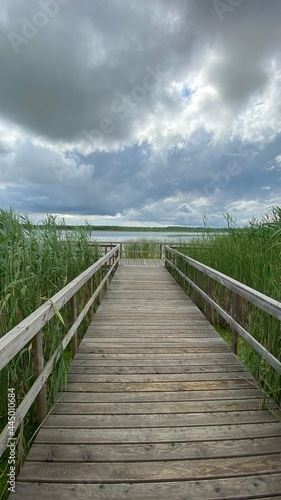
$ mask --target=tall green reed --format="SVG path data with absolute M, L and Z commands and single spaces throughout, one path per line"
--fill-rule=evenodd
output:
M 261 219 L 254 219 L 242 228 L 237 228 L 229 216 L 225 216 L 229 229 L 228 234 L 212 236 L 208 235 L 202 240 L 193 241 L 180 249 L 181 252 L 277 300 L 281 302 L 281 207 L 272 207 L 272 212 Z M 280 359 L 281 346 L 280 341 L 280 321 L 261 311 L 256 307 L 242 300 L 239 320 L 254 337 L 276 357 Z M 272 396 L 278 402 L 281 398 L 281 378 L 241 337 L 238 344 L 238 354 L 251 372 L 259 381 L 266 394 Z M 218 283 L 212 283 L 212 298 L 218 302 L 227 312 L 231 313 L 231 293 Z M 229 329 L 226 323 L 218 314 L 213 312 L 213 320 L 220 333 L 226 331 L 226 338 L 230 341 Z M 207 279 L 199 272 L 198 285 L 207 292 Z M 205 307 L 203 299 L 199 299 L 199 306 L 203 311 Z M 188 276 L 193 279 L 193 270 L 188 270 Z
M 64 223 L 58 224 L 54 216 L 48 215 L 41 225 L 34 226 L 27 216 L 14 213 L 12 209 L 8 210 L 0 210 L 0 338 L 41 305 L 98 259 L 98 251 L 96 246 L 88 244 L 90 237 L 90 229 L 83 227 L 67 232 L 64 228 Z M 7 401 L 8 387 L 14 387 L 17 397 L 18 405 L 34 382 L 31 345 L 27 345 L 0 373 L 0 413 L 1 417 L 0 432 L 7 422 Z M 60 314 L 55 316 L 43 330 L 44 348 L 44 359 L 48 360 L 60 344 L 69 327 L 71 316 L 70 306 L 68 304 L 61 309 Z M 67 350 L 62 356 L 47 384 L 48 401 L 50 403 L 64 378 L 71 355 Z M 37 425 L 34 407 L 33 405 L 25 420 L 23 443 L 24 450 Z M 78 314 L 83 307 L 88 290 L 84 288 L 78 295 Z M 80 333 L 81 337 L 87 326 L 87 320 L 84 320 Z
M 123 258 L 127 258 L 134 259 L 132 258 L 145 259 L 155 259 L 160 257 L 160 244 L 151 242 L 149 239 L 143 238 L 142 239 L 138 239 L 134 241 L 128 241 L 123 244 Z

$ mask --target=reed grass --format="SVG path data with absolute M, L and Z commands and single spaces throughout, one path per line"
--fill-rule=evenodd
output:
M 123 258 L 131 259 L 135 258 L 140 259 L 155 259 L 160 257 L 160 243 L 152 243 L 149 239 L 143 238 L 142 240 L 128 241 L 123 245 Z
M 182 246 L 179 251 L 277 300 L 281 302 L 281 208 L 273 207 L 272 212 L 260 220 L 252 220 L 243 228 L 236 228 L 230 217 L 226 217 L 229 223 L 230 232 L 226 235 L 207 236 L 202 240 L 192 241 L 186 246 Z M 242 299 L 241 310 L 239 321 L 258 341 L 278 359 L 280 359 L 281 348 L 280 329 L 280 321 Z M 240 337 L 238 344 L 238 355 L 257 379 L 266 397 L 273 397 L 280 405 L 281 397 L 281 376 L 272 368 Z M 218 283 L 213 282 L 211 293 L 211 297 L 229 313 L 231 312 L 231 292 Z M 227 324 L 217 313 L 213 311 L 212 316 L 214 324 L 227 341 L 231 342 L 230 330 Z M 208 288 L 206 276 L 199 272 L 198 277 L 198 284 L 205 292 Z M 202 298 L 198 298 L 198 305 L 203 311 L 207 308 Z M 187 274 L 192 280 L 194 271 L 187 268 Z
M 97 246 L 88 244 L 90 237 L 90 230 L 84 227 L 73 231 L 65 231 L 63 225 L 56 223 L 56 218 L 50 215 L 44 220 L 42 225 L 34 226 L 27 216 L 15 214 L 12 209 L 8 210 L 0 210 L 0 338 L 4 335 L 98 259 L 98 253 Z M 27 345 L 1 372 L 0 387 L 0 411 L 1 416 L 0 431 L 2 431 L 7 422 L 7 402 L 8 388 L 15 388 L 17 407 L 34 382 L 31 345 Z M 71 314 L 70 307 L 67 303 L 43 330 L 44 348 L 44 357 L 46 361 L 51 357 L 67 332 L 71 321 Z M 64 379 L 71 356 L 70 350 L 66 350 L 63 354 L 47 384 L 47 393 L 49 406 Z M 17 458 L 19 466 L 29 447 L 29 442 L 37 428 L 37 424 L 34 405 L 33 404 L 24 421 L 24 428 L 17 434 L 22 442 Z M 1 473 L 0 490 L 6 491 L 7 457 L 6 451 L 0 463 Z M 85 286 L 78 294 L 78 315 L 85 303 L 88 291 Z M 85 331 L 88 323 L 85 319 L 79 331 L 81 337 Z

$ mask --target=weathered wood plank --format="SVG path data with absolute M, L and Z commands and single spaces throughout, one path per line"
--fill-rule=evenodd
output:
M 190 382 L 194 381 L 198 382 L 204 380 L 239 380 L 252 379 L 252 376 L 246 371 L 242 370 L 238 372 L 231 371 L 219 372 L 187 373 L 189 374 L 155 374 L 137 375 L 139 374 L 121 375 L 117 374 L 111 375 L 99 375 L 88 373 L 68 373 L 68 383 L 80 382 L 107 383 L 141 383 L 176 382 Z
M 224 412 L 178 414 L 176 413 L 170 414 L 153 414 L 131 415 L 86 415 L 88 414 L 79 415 L 75 414 L 51 415 L 45 419 L 44 428 L 69 428 L 73 429 L 86 428 L 127 428 L 133 428 L 154 427 L 158 428 L 165 427 L 181 427 L 215 425 L 250 424 L 266 422 L 276 422 L 276 417 L 270 411 L 250 411 L 236 412 L 228 411 Z
M 112 484 L 104 483 L 90 484 L 42 483 L 18 482 L 16 493 L 12 495 L 14 500 L 34 500 L 34 498 L 40 498 L 40 500 L 48 500 L 51 498 L 57 500 L 68 500 L 72 498 L 79 500 L 88 500 L 89 498 L 97 500 L 153 500 L 157 499 L 166 500 L 201 500 L 204 498 L 211 500 L 224 499 L 229 500 L 261 498 L 271 498 L 267 495 L 274 495 L 274 500 L 281 498 L 280 492 L 281 474 L 276 474 L 254 475 L 235 478 L 220 478 L 204 480 L 169 482 L 156 482 Z
M 206 346 L 190 347 L 157 347 L 154 348 L 150 347 L 139 347 L 134 348 L 122 347 L 112 347 L 101 348 L 90 343 L 86 344 L 83 343 L 78 350 L 80 354 L 86 353 L 87 354 L 129 354 L 144 354 L 145 357 L 148 354 L 153 354 L 156 356 L 159 354 L 168 354 L 195 353 L 199 352 L 203 353 L 214 352 L 229 352 L 230 348 L 225 344 L 220 344 L 216 346 L 204 347 Z
M 148 403 L 144 402 L 140 403 L 126 403 L 122 402 L 118 403 L 95 403 L 75 401 L 71 403 L 63 402 L 56 405 L 52 411 L 52 415 L 56 415 L 61 414 L 65 415 L 70 414 L 82 415 L 87 414 L 108 415 L 153 414 L 195 413 L 214 412 L 226 411 L 230 412 L 255 410 L 257 411 L 261 409 L 261 401 L 258 399 L 241 399 L 239 400 L 209 400 L 186 402 L 176 401 L 158 402 Z M 276 406 L 272 405 L 273 409 Z
M 234 355 L 230 353 L 192 353 L 188 354 L 184 353 L 180 355 L 171 354 L 169 355 L 158 354 L 156 358 L 153 354 L 147 354 L 147 357 L 143 354 L 128 355 L 124 354 L 110 355 L 90 354 L 84 353 L 82 354 L 78 353 L 72 363 L 72 366 L 78 362 L 79 366 L 85 365 L 85 366 L 94 364 L 98 366 L 100 362 L 109 366 L 143 366 L 150 365 L 148 366 L 174 365 L 182 365 L 184 366 L 189 365 L 198 366 L 207 365 L 205 366 L 214 365 L 220 366 L 229 365 L 235 363 Z M 243 365 L 238 360 L 236 364 Z
M 171 339 L 166 339 L 162 338 L 161 340 L 157 339 L 149 338 L 120 338 L 100 339 L 92 337 L 84 339 L 82 345 L 94 344 L 99 347 L 130 347 L 134 345 L 142 347 L 198 347 L 200 348 L 202 344 L 205 347 L 211 347 L 218 344 L 220 345 L 225 343 L 222 339 L 214 338 L 187 338 L 179 339 L 175 338 Z
M 98 353 L 98 354 L 78 352 L 75 357 L 77 359 L 104 359 L 105 355 L 108 360 L 114 360 L 126 359 L 129 363 L 131 359 L 153 360 L 157 363 L 169 360 L 182 360 L 183 364 L 187 360 L 197 359 L 204 363 L 203 359 L 210 359 L 217 360 L 219 364 L 223 360 L 227 361 L 231 360 L 231 356 L 232 354 L 228 351 L 224 353 L 218 352 L 186 352 L 182 349 L 179 353 L 135 353 L 119 353 L 111 354 L 113 353 L 102 354 Z M 225 356 L 229 355 L 229 357 L 223 357 Z
M 235 439 L 246 439 L 260 437 L 271 437 L 276 436 L 280 437 L 280 422 L 264 423 L 233 425 L 227 425 L 191 427 L 177 427 L 173 428 L 169 427 L 155 428 L 134 428 L 126 429 L 122 428 L 114 429 L 90 429 L 84 428 L 76 429 L 75 433 L 69 432 L 69 429 L 46 428 L 42 427 L 36 439 L 36 443 L 51 443 L 84 444 L 137 443 L 141 442 L 146 443 L 160 442 L 195 441 L 201 441 Z
M 102 480 L 111 483 L 122 483 L 124 480 L 129 482 L 146 481 L 161 481 L 205 479 L 213 479 L 218 477 L 234 477 L 259 473 L 260 474 L 266 474 L 280 471 L 280 465 L 281 455 L 272 454 L 268 455 L 243 457 L 234 457 L 221 459 L 189 460 L 181 460 L 165 462 L 143 462 L 141 466 L 137 463 L 133 462 L 99 463 L 57 463 L 47 462 L 43 468 L 36 462 L 27 461 L 25 467 L 20 475 L 20 480 L 47 481 L 73 483 L 89 482 L 94 483 Z
M 166 366 L 160 365 L 155 367 L 150 365 L 144 366 L 127 366 L 121 367 L 117 365 L 113 366 L 104 365 L 102 366 L 96 366 L 94 361 L 90 362 L 86 365 L 72 364 L 69 370 L 70 374 L 86 373 L 93 374 L 122 375 L 135 374 L 181 374 L 208 373 L 229 371 L 233 373 L 238 372 L 243 373 L 244 371 L 240 365 L 212 365 L 202 366 L 198 365 L 190 366 L 187 365 L 181 366 L 174 364 Z
M 90 338 L 99 339 L 103 339 L 104 342 L 110 342 L 114 339 L 130 339 L 139 338 L 140 340 L 147 339 L 154 339 L 154 341 L 158 340 L 159 338 L 165 340 L 167 339 L 172 341 L 174 340 L 200 338 L 216 338 L 216 333 L 211 330 L 206 329 L 202 331 L 197 329 L 191 330 L 185 332 L 182 330 L 178 331 L 174 330 L 174 333 L 171 329 L 164 331 L 166 330 L 161 329 L 161 331 L 157 330 L 150 330 L 144 331 L 144 329 L 136 329 L 135 327 L 123 328 L 116 329 L 103 328 L 88 330 L 84 337 L 85 339 Z
M 238 388 L 229 390 L 218 390 L 186 391 L 170 392 L 140 392 L 136 391 L 132 392 L 111 392 L 99 393 L 83 391 L 83 392 L 68 391 L 63 393 L 59 393 L 56 399 L 66 402 L 74 402 L 78 403 L 87 402 L 95 402 L 99 403 L 108 402 L 130 402 L 134 403 L 143 402 L 155 402 L 159 401 L 166 402 L 195 401 L 222 400 L 226 400 L 230 401 L 247 398 L 248 399 L 254 398 L 255 399 L 259 398 L 262 404 L 261 394 L 257 388 Z
M 124 392 L 128 391 L 149 392 L 168 392 L 172 391 L 213 390 L 222 390 L 238 388 L 250 388 L 252 384 L 248 380 L 242 379 L 238 379 L 236 380 L 220 380 L 216 381 L 210 380 L 187 382 L 173 382 L 145 383 L 131 382 L 133 383 L 96 383 L 78 382 L 68 383 L 67 388 L 68 391 L 97 392 Z
M 100 445 L 88 444 L 75 446 L 64 444 L 34 444 L 28 456 L 28 461 L 47 462 L 97 462 L 102 461 L 109 462 L 146 461 L 163 460 L 167 461 L 184 459 L 213 458 L 218 458 L 240 456 L 250 456 L 280 453 L 281 445 L 281 437 L 233 440 L 211 441 L 202 443 L 182 442 L 143 444 L 130 444 Z
M 96 340 L 91 338 L 92 339 L 87 339 L 82 342 L 81 347 L 85 347 L 91 349 L 94 347 L 101 349 L 122 349 L 130 349 L 134 348 L 153 349 L 155 348 L 160 349 L 168 349 L 168 350 L 176 348 L 177 349 L 185 350 L 190 348 L 194 349 L 195 348 L 199 350 L 199 352 L 201 348 L 210 348 L 212 353 L 212 349 L 217 348 L 219 349 L 226 344 L 222 340 L 218 339 L 190 339 L 184 342 L 180 341 L 172 342 L 156 341 L 143 341 L 139 339 L 128 339 L 123 342 L 119 342 L 113 341 L 110 343 Z

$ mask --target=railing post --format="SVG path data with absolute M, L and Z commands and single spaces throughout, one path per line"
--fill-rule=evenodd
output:
M 19 429 L 19 438 L 17 447 L 18 457 L 18 463 L 17 472 L 19 472 L 22 467 L 24 459 L 24 420 L 23 420 L 20 425 Z
M 185 275 L 187 278 L 188 270 L 188 263 L 189 262 L 185 261 Z M 184 290 L 187 294 L 188 288 L 188 284 L 185 280 L 184 286 Z
M 209 322 L 212 323 L 212 306 L 208 303 L 207 302 L 206 316 Z M 210 276 L 208 276 L 207 281 L 207 294 L 211 299 L 212 289 L 212 281 Z
M 117 261 L 119 257 L 121 260 L 121 246 L 119 246 L 119 248 L 117 250 L 115 257 L 115 268 L 114 275 L 117 270 L 118 266 L 118 262 Z
M 120 246 L 120 259 L 122 259 L 123 245 L 123 243 L 121 243 Z
M 114 256 L 111 256 L 109 260 L 109 270 L 111 269 L 113 264 Z M 112 279 L 112 271 L 109 277 L 109 282 L 110 284 L 110 280 Z
M 164 244 L 160 243 L 159 250 L 159 259 L 162 260 L 163 250 L 163 245 Z
M 93 293 L 93 283 L 92 276 L 89 280 L 88 285 L 89 290 L 89 294 L 90 298 L 92 297 Z M 89 322 L 92 322 L 93 318 L 93 305 L 90 306 L 88 313 Z
M 168 251 L 167 249 L 167 254 L 166 254 L 168 258 L 169 262 L 167 264 L 167 268 L 169 271 L 172 276 L 172 269 L 170 263 L 171 259 L 172 261 L 172 256 L 169 249 Z
M 134 247 L 133 253 L 134 257 L 133 257 L 135 260 L 136 256 L 136 243 L 134 243 L 133 249 Z
M 197 305 L 198 294 L 197 293 L 195 289 L 193 289 L 193 302 Z M 198 275 L 198 271 L 195 267 L 194 269 L 194 278 L 193 280 L 194 284 L 197 284 Z
M 71 318 L 72 324 L 74 324 L 77 318 L 77 298 L 75 293 L 71 298 Z M 76 354 L 78 346 L 77 343 L 77 332 L 76 330 L 71 340 L 72 352 L 73 357 Z
M 44 368 L 43 342 L 42 331 L 43 330 L 39 330 L 37 334 L 33 337 L 32 344 L 33 361 L 34 371 L 34 375 L 36 379 L 40 374 Z M 36 398 L 36 409 L 38 422 L 42 423 L 47 414 L 46 403 L 46 388 L 44 384 Z
M 102 272 L 101 267 L 98 272 L 98 287 L 101 283 L 102 279 Z M 98 305 L 100 305 L 102 300 L 102 291 L 101 289 L 98 295 Z
M 108 261 L 106 261 L 104 265 L 104 271 L 106 277 L 107 274 L 107 265 Z M 107 280 L 106 280 L 104 285 L 105 289 L 106 291 L 107 289 Z
M 241 297 L 237 294 L 234 292 L 232 292 L 232 301 L 231 314 L 234 320 L 238 322 L 240 309 L 241 305 Z M 231 347 L 231 351 L 236 355 L 237 355 L 238 341 L 238 334 L 233 326 L 231 329 L 232 340 Z

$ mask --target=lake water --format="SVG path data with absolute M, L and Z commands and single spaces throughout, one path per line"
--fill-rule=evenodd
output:
M 193 232 L 180 233 L 176 232 L 156 232 L 150 231 L 146 232 L 142 232 L 134 231 L 136 232 L 120 231 L 93 231 L 90 238 L 94 241 L 103 242 L 114 242 L 118 243 L 124 241 L 131 241 L 144 240 L 156 242 L 181 242 L 185 243 L 197 238 L 201 238 L 207 233 Z

